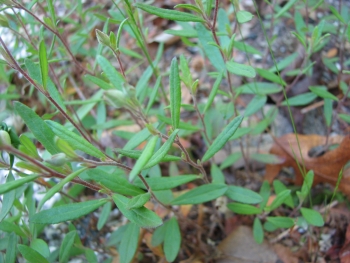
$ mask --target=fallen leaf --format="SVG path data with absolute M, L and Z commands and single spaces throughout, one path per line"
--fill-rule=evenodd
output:
M 326 55 L 327 58 L 331 58 L 336 56 L 338 52 L 337 48 L 333 48 L 329 50 Z
M 323 183 L 328 183 L 334 186 L 336 185 L 338 179 L 339 173 L 344 166 L 350 159 L 350 135 L 343 138 L 341 136 L 329 138 L 329 144 L 340 144 L 336 149 L 328 151 L 319 157 L 309 157 L 309 151 L 317 146 L 321 146 L 326 144 L 326 137 L 317 135 L 298 135 L 301 151 L 301 156 L 300 154 L 295 134 L 288 134 L 276 139 L 276 140 L 269 153 L 277 155 L 286 159 L 282 164 L 270 164 L 266 165 L 266 170 L 265 179 L 271 183 L 279 173 L 283 167 L 293 167 L 295 174 L 295 184 L 300 185 L 303 183 L 303 177 L 298 167 L 297 162 L 301 165 L 305 165 L 306 171 L 313 170 L 315 175 L 314 180 L 314 184 Z M 344 171 L 342 179 L 339 185 L 339 189 L 346 195 L 350 196 L 350 170 L 348 169 Z M 294 155 L 296 157 L 297 163 L 295 160 Z
M 239 226 L 227 237 L 218 245 L 218 249 L 221 255 L 215 262 L 222 263 L 250 263 L 254 262 L 269 263 L 274 263 L 278 261 L 278 257 L 271 246 L 266 240 L 261 244 L 257 244 L 254 239 L 252 229 L 246 226 Z

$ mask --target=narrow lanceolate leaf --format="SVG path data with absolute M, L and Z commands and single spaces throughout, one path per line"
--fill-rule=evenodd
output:
M 209 109 L 213 102 L 216 95 L 219 87 L 223 78 L 223 73 L 220 73 L 217 78 L 215 82 L 209 95 L 208 100 L 205 106 L 203 113 L 204 113 Z
M 52 154 L 56 154 L 60 152 L 54 141 L 55 135 L 47 124 L 31 109 L 25 105 L 19 102 L 15 102 L 14 105 L 16 111 L 21 117 L 28 127 L 32 132 L 35 137 L 45 148 L 48 152 Z
M 74 172 L 67 176 L 58 183 L 48 190 L 44 197 L 40 201 L 38 206 L 38 210 L 40 210 L 46 201 L 48 200 L 55 194 L 62 189 L 64 185 L 65 185 L 72 180 L 77 176 L 84 171 L 88 169 L 89 168 L 85 167 Z
M 141 150 L 129 150 L 119 149 L 115 149 L 115 153 L 116 152 L 122 155 L 133 159 L 137 159 L 141 156 L 142 152 Z M 161 160 L 160 162 L 166 162 L 177 161 L 181 160 L 181 157 L 172 155 L 165 155 Z M 145 169 L 149 167 L 151 167 L 148 163 L 145 167 Z M 151 160 L 153 158 L 152 156 Z
M 107 59 L 99 55 L 98 55 L 96 59 L 97 61 L 104 73 L 110 81 L 113 86 L 120 90 L 122 89 L 122 85 L 125 81 L 123 77 L 111 64 Z
M 256 73 L 253 67 L 251 67 L 251 66 L 238 63 L 232 61 L 228 61 L 227 63 L 226 61 L 226 67 L 228 71 L 234 74 L 251 78 L 254 78 L 256 75 Z
M 251 205 L 238 203 L 229 203 L 227 206 L 230 210 L 238 214 L 249 215 L 259 214 L 262 213 L 262 209 L 259 208 Z
M 143 207 L 146 202 L 148 202 L 151 196 L 149 192 L 147 192 L 147 193 L 136 196 L 130 199 L 127 205 L 127 209 L 131 209 Z
M 180 131 L 177 129 L 172 132 L 167 141 L 163 144 L 159 150 L 155 152 L 155 153 L 148 162 L 145 168 L 148 168 L 153 166 L 161 162 L 165 157 L 170 149 L 175 139 L 177 134 Z
M 59 262 L 67 262 L 69 258 L 70 254 L 70 250 L 72 247 L 73 246 L 75 237 L 76 237 L 77 231 L 74 230 L 65 235 L 65 236 L 62 242 L 59 253 Z
M 205 154 L 202 159 L 202 163 L 208 160 L 218 152 L 234 134 L 236 130 L 237 130 L 243 119 L 243 116 L 238 116 L 231 121 L 217 137 L 209 148 Z
M 103 153 L 89 142 L 77 134 L 69 130 L 60 124 L 56 122 L 52 121 L 46 121 L 46 122 L 51 128 L 56 135 L 67 142 L 72 146 L 72 148 L 80 150 L 90 155 L 98 158 L 102 158 L 104 155 Z
M 100 183 L 101 184 L 116 193 L 117 193 L 130 196 L 134 196 L 145 193 L 144 192 L 144 191 L 137 187 L 131 184 L 130 184 L 128 180 L 122 176 L 118 174 L 109 173 L 103 170 L 96 168 L 97 169 L 92 169 L 88 171 L 87 172 L 88 176 L 93 180 Z
M 158 141 L 158 136 L 154 136 L 154 137 L 150 139 L 142 153 L 139 159 L 138 159 L 129 175 L 129 180 L 132 181 L 143 169 L 152 156 L 156 145 L 157 139 Z
M 159 191 L 164 190 L 171 189 L 184 184 L 200 178 L 198 175 L 182 175 L 180 176 L 161 177 L 157 177 L 145 178 L 145 179 L 148 184 L 153 191 Z
M 113 194 L 112 198 L 120 211 L 122 212 L 122 214 L 132 222 L 143 228 L 155 228 L 161 225 L 162 224 L 162 220 L 161 219 L 157 214 L 150 210 L 144 207 L 137 208 L 130 210 L 127 209 L 127 205 L 129 201 L 130 200 L 126 197 L 118 194 Z
M 247 204 L 257 204 L 263 201 L 262 197 L 257 193 L 249 189 L 243 188 L 244 187 L 233 186 L 229 186 L 227 192 L 224 194 L 227 196 L 234 201 L 235 201 Z
M 182 21 L 187 22 L 204 22 L 204 19 L 198 16 L 193 15 L 188 13 L 172 10 L 164 9 L 149 5 L 140 3 L 136 3 L 135 6 L 146 12 L 168 20 Z
M 270 206 L 265 207 L 265 211 L 269 212 L 272 211 L 277 208 L 284 203 L 286 199 L 290 196 L 291 190 L 287 189 L 288 190 L 283 190 L 282 192 L 278 193 L 276 197 L 273 201 Z
M 173 262 L 176 258 L 179 252 L 181 243 L 181 235 L 179 225 L 177 219 L 173 217 L 165 223 L 166 227 L 163 247 L 166 259 L 169 262 Z
M 16 191 L 11 191 L 3 195 L 2 202 L 2 207 L 0 213 L 0 222 L 4 219 L 11 209 L 15 200 L 16 195 Z M 8 176 L 6 182 L 7 183 L 9 183 L 15 181 L 14 176 L 13 178 L 12 170 L 9 170 Z
M 40 43 L 39 48 L 39 52 L 40 66 L 42 81 L 43 88 L 46 90 L 47 89 L 48 75 L 48 66 L 47 53 L 45 43 L 43 39 Z
M 0 185 L 0 195 L 4 194 L 23 185 L 24 184 L 32 181 L 39 177 L 38 175 L 31 175 L 23 178 L 8 182 L 4 184 Z
M 198 204 L 210 201 L 216 199 L 221 196 L 224 195 L 228 188 L 227 185 L 223 184 L 205 184 L 207 185 L 202 185 L 191 190 L 185 193 L 174 199 L 171 203 L 173 205 Z
M 109 200 L 103 199 L 94 200 L 83 202 L 64 205 L 56 207 L 46 210 L 40 212 L 30 217 L 30 222 L 40 224 L 53 224 L 75 219 L 87 214 L 95 210 L 99 207 L 105 204 Z
M 257 216 L 254 220 L 253 227 L 253 232 L 254 240 L 259 244 L 261 244 L 262 243 L 264 238 L 264 234 L 261 222 L 259 218 Z
M 180 117 L 181 97 L 181 89 L 179 72 L 178 65 L 176 57 L 172 60 L 170 72 L 170 99 L 171 113 L 172 125 L 175 130 L 179 127 Z
M 20 252 L 25 259 L 30 263 L 49 263 L 49 261 L 43 256 L 38 252 L 32 248 L 28 246 L 19 244 L 17 247 Z
M 133 223 L 129 223 L 131 224 L 128 224 L 126 229 L 124 233 L 118 250 L 120 257 L 120 262 L 124 262 L 127 263 L 131 262 L 134 256 L 138 246 L 138 242 L 140 233 L 140 227 Z

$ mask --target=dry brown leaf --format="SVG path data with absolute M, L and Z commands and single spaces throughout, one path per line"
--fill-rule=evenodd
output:
M 329 138 L 329 144 L 333 144 L 340 143 L 336 149 L 328 151 L 320 157 L 309 157 L 308 152 L 313 148 L 317 146 L 321 146 L 326 144 L 326 137 L 317 135 L 298 135 L 301 149 L 301 154 L 303 158 L 306 170 L 313 170 L 315 175 L 314 180 L 314 185 L 323 182 L 328 183 L 334 186 L 336 185 L 338 179 L 339 173 L 344 166 L 350 159 L 350 135 L 341 140 L 342 137 L 338 136 L 338 137 Z M 303 164 L 298 147 L 298 143 L 294 134 L 287 134 L 277 139 L 269 152 L 285 159 L 284 163 L 271 165 L 271 164 L 266 165 L 266 170 L 265 179 L 271 183 L 279 173 L 283 167 L 293 167 L 295 174 L 295 183 L 300 186 L 303 182 L 303 177 L 294 158 L 294 155 L 301 166 Z M 350 197 L 350 177 L 347 176 L 350 171 L 346 170 L 342 179 L 338 188 Z
M 299 261 L 299 260 L 292 252 L 289 248 L 284 246 L 280 244 L 275 244 L 273 247 L 276 254 L 277 254 L 281 261 L 282 261 L 285 263 L 298 263 Z

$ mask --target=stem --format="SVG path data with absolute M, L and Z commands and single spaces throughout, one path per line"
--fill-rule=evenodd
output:
M 35 18 L 35 20 L 36 20 L 60 39 L 60 40 L 64 46 L 68 53 L 71 57 L 76 65 L 81 69 L 87 73 L 91 75 L 94 75 L 94 73 L 83 66 L 81 64 L 76 58 L 72 52 L 71 51 L 69 46 L 65 40 L 59 33 L 59 32 L 54 29 L 53 29 L 46 24 L 38 17 L 32 12 L 24 6 L 21 4 L 15 1 L 13 1 L 15 5 L 15 7 L 21 9 L 25 11 Z
M 2 145 L 0 148 L 1 149 L 11 153 L 24 159 L 30 162 L 38 167 L 42 170 L 48 172 L 47 178 L 48 177 L 54 177 L 62 179 L 64 179 L 66 176 L 52 169 L 47 167 L 40 162 L 33 158 L 25 154 L 11 146 L 7 145 Z M 74 178 L 71 182 L 75 183 L 80 184 L 95 191 L 98 191 L 102 189 L 100 187 L 93 184 L 85 181 L 79 178 Z

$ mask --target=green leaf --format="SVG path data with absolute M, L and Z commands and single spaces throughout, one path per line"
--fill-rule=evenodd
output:
M 286 217 L 266 217 L 267 221 L 271 223 L 277 227 L 278 228 L 289 228 L 293 226 L 294 224 L 294 220 L 292 218 Z
M 286 84 L 281 77 L 272 72 L 269 71 L 264 69 L 259 68 L 255 68 L 256 72 L 262 77 L 270 81 L 281 85 L 286 86 Z
M 140 227 L 147 228 L 155 228 L 161 225 L 162 221 L 160 217 L 152 211 L 144 207 L 132 209 L 133 210 L 128 210 L 127 207 L 129 200 L 127 197 L 117 194 L 113 194 L 112 197 L 118 208 L 126 218 L 127 218 L 132 222 L 136 224 Z
M 276 19 L 283 15 L 286 12 L 299 0 L 289 0 L 279 11 L 275 16 L 274 18 Z
M 115 153 L 116 152 L 122 155 L 133 159 L 137 159 L 141 156 L 142 152 L 141 150 L 129 150 L 119 149 L 115 149 Z M 177 161 L 181 160 L 181 157 L 176 156 L 172 155 L 168 155 L 166 154 L 161 160 L 160 162 L 164 162 Z M 151 167 L 149 163 L 151 162 L 149 161 L 145 167 L 145 169 Z M 152 156 L 151 160 L 153 158 Z
M 329 8 L 330 10 L 336 18 L 344 24 L 346 24 L 345 20 L 344 19 L 339 13 L 334 6 L 330 5 Z
M 179 130 L 177 129 L 172 132 L 172 133 L 168 138 L 166 142 L 162 145 L 160 149 L 153 154 L 151 158 L 146 165 L 145 168 L 148 168 L 153 166 L 159 163 L 165 158 L 173 143 Z
M 22 255 L 28 262 L 33 263 L 49 263 L 49 261 L 38 252 L 30 247 L 25 245 L 20 244 L 16 246 Z
M 120 262 L 124 262 L 127 263 L 131 262 L 136 252 L 138 246 L 138 242 L 140 233 L 140 228 L 134 223 L 129 223 L 124 233 L 118 250 L 120 257 Z
M 14 106 L 16 111 L 21 117 L 26 124 L 32 132 L 35 137 L 45 148 L 48 152 L 52 154 L 56 154 L 60 152 L 55 143 L 54 140 L 55 135 L 48 125 L 31 109 L 19 102 L 14 102 Z
M 186 9 L 191 10 L 198 13 L 198 14 L 202 14 L 201 8 L 200 10 L 197 6 L 190 4 L 176 4 L 178 5 L 174 6 L 174 8 L 182 8 Z
M 4 194 L 10 191 L 18 188 L 26 183 L 33 181 L 39 177 L 39 175 L 28 175 L 28 176 L 12 181 L 4 183 L 6 184 L 1 184 L 0 187 L 0 195 Z
M 203 24 L 197 23 L 196 27 L 198 34 L 198 38 L 201 45 L 205 54 L 208 58 L 217 71 L 221 72 L 226 71 L 225 64 L 225 62 L 221 55 L 220 50 L 216 47 L 212 45 L 208 44 L 214 41 L 211 32 L 207 30 L 205 26 Z
M 333 101 L 330 99 L 326 99 L 328 98 L 324 99 L 324 115 L 327 127 L 330 127 L 332 123 L 333 107 Z
M 170 202 L 173 205 L 197 204 L 198 204 L 210 201 L 216 199 L 221 196 L 224 195 L 228 188 L 225 184 L 205 184 L 207 185 L 202 185 L 195 188 L 179 196 Z
M 225 195 L 234 201 L 235 201 L 247 204 L 257 204 L 263 201 L 262 197 L 257 193 L 249 189 L 241 187 L 235 186 L 228 186 L 228 190 L 226 191 Z
M 96 36 L 99 43 L 105 46 L 109 47 L 111 45 L 109 36 L 105 33 L 97 29 L 95 29 Z
M 164 243 L 163 247 L 166 259 L 169 262 L 173 262 L 176 258 L 179 252 L 181 244 L 181 235 L 179 225 L 177 219 L 173 217 L 165 223 L 166 230 L 165 231 Z
M 69 143 L 72 148 L 80 150 L 90 155 L 95 157 L 100 158 L 104 157 L 104 154 L 98 149 L 89 142 L 87 141 L 81 136 L 69 130 L 65 127 L 58 123 L 53 121 L 46 121 L 46 122 L 57 136 Z
M 73 246 L 77 231 L 72 231 L 68 233 L 67 233 L 64 238 L 60 247 L 59 254 L 59 262 L 60 262 L 64 263 L 68 261 L 70 254 L 71 249 Z
M 309 224 L 316 226 L 321 227 L 324 225 L 324 221 L 321 215 L 318 211 L 306 208 L 301 208 L 300 210 L 302 215 Z
M 226 63 L 226 67 L 228 71 L 236 75 L 243 76 L 250 78 L 254 78 L 256 75 L 256 73 L 253 67 L 251 67 L 251 66 L 238 63 L 231 61 L 227 61 Z
M 287 188 L 282 182 L 278 180 L 274 180 L 273 183 L 274 190 L 277 195 L 281 192 L 285 190 L 287 190 Z M 284 203 L 285 204 L 291 208 L 294 208 L 294 204 L 292 196 L 291 196 L 287 197 L 287 198 Z
M 103 207 L 100 215 L 98 219 L 97 228 L 99 230 L 101 230 L 107 221 L 111 211 L 112 205 L 112 203 L 111 202 L 107 202 Z
M 42 80 L 42 84 L 44 89 L 47 90 L 47 84 L 49 76 L 48 73 L 49 69 L 48 65 L 47 54 L 46 50 L 45 41 L 43 40 L 41 40 L 39 47 L 39 51 L 40 67 Z
M 253 227 L 253 235 L 254 239 L 258 244 L 262 244 L 264 239 L 264 234 L 262 225 L 260 220 L 257 216 L 254 220 Z
M 170 74 L 170 99 L 171 113 L 172 125 L 175 130 L 179 127 L 180 118 L 181 98 L 181 89 L 179 73 L 177 59 L 178 58 L 174 57 L 171 63 Z
M 235 163 L 240 159 L 242 158 L 242 153 L 240 152 L 237 152 L 233 153 L 228 156 L 227 157 L 220 165 L 220 169 L 222 169 L 222 170 L 233 165 Z M 232 140 L 232 137 L 229 139 Z
M 256 207 L 251 205 L 238 203 L 229 203 L 227 206 L 230 210 L 238 214 L 247 215 L 251 215 L 258 214 L 262 213 L 262 209 Z
M 9 220 L 9 219 L 6 220 L 2 220 L 4 221 L 0 222 L 0 230 L 10 233 L 14 233 L 18 236 L 22 237 L 23 238 L 27 238 L 27 234 L 23 232 L 23 229 L 19 226 L 13 222 L 6 221 Z
M 133 181 L 138 174 L 142 171 L 147 163 L 151 158 L 154 152 L 155 147 L 158 139 L 159 137 L 157 136 L 155 136 L 151 138 L 145 147 L 141 155 L 137 161 L 136 162 L 132 170 L 129 175 L 129 181 Z
M 130 199 L 129 200 L 127 205 L 127 209 L 133 209 L 142 207 L 149 201 L 151 196 L 149 192 L 139 195 L 136 196 Z
M 14 190 L 15 191 L 10 191 L 2 196 L 2 205 L 0 213 L 0 222 L 4 219 L 11 209 L 15 200 L 16 195 L 16 191 Z M 12 173 L 12 170 L 9 170 L 8 177 L 7 175 L 6 183 L 14 182 L 15 180 Z M 0 190 L 2 186 L 6 184 L 2 184 L 1 186 L 0 184 Z
M 185 84 L 188 87 L 190 87 L 193 81 L 191 73 L 189 68 L 188 63 L 184 55 L 182 54 L 180 57 L 180 68 L 182 75 L 181 74 L 181 79 Z
M 15 263 L 16 261 L 16 247 L 18 243 L 18 238 L 16 234 L 12 232 L 12 233 L 9 234 L 9 237 L 7 245 L 6 252 L 5 261 L 3 262 L 10 263 Z
M 252 115 L 258 111 L 265 105 L 267 100 L 267 96 L 256 95 L 249 103 L 246 108 L 244 115 L 247 117 Z
M 99 55 L 98 54 L 96 59 L 97 61 L 104 73 L 110 81 L 112 85 L 118 89 L 118 90 L 122 90 L 122 85 L 125 81 L 123 77 L 111 64 L 107 59 Z
M 27 153 L 32 157 L 37 158 L 35 159 L 40 159 L 40 156 L 38 154 L 37 149 L 34 144 L 26 135 L 22 134 L 19 139 L 21 144 L 19 148 L 20 150 L 22 145 L 27 151 L 25 152 Z
M 298 53 L 296 52 L 284 58 L 279 62 L 275 65 L 270 68 L 269 71 L 272 72 L 280 71 L 284 69 L 290 65 L 291 65 L 294 60 L 298 57 Z
M 158 191 L 170 189 L 174 188 L 192 181 L 201 178 L 197 175 L 179 175 L 179 176 L 159 177 L 144 178 L 149 185 L 150 187 L 153 191 Z
M 270 187 L 269 182 L 265 180 L 262 185 L 260 189 L 260 193 L 259 191 L 260 196 L 264 199 L 263 200 L 260 204 L 260 208 L 263 209 L 266 205 L 270 196 Z
M 350 115 L 346 114 L 338 114 L 338 117 L 344 121 L 348 123 L 350 123 Z
M 50 209 L 42 211 L 30 217 L 30 222 L 38 224 L 53 224 L 75 219 L 87 214 L 95 210 L 99 207 L 105 204 L 108 201 L 105 199 L 101 199 L 97 200 L 93 200 L 84 202 L 70 204 L 54 207 Z
M 137 187 L 129 183 L 129 181 L 125 178 L 117 174 L 112 174 L 97 168 L 95 169 L 89 170 L 87 173 L 90 178 L 97 182 L 101 183 L 101 184 L 114 192 L 121 194 L 133 196 L 139 195 L 144 193 L 144 191 Z
M 161 82 L 161 76 L 158 76 L 158 77 L 154 86 L 152 90 L 152 93 L 150 94 L 148 103 L 146 108 L 145 112 L 147 115 L 152 106 L 158 94 L 158 92 Z
M 130 150 L 135 148 L 141 144 L 143 142 L 148 139 L 151 135 L 151 134 L 148 129 L 149 128 L 144 128 L 144 129 L 135 134 L 125 145 L 123 148 L 125 150 Z
M 84 171 L 88 169 L 87 167 L 84 167 L 70 174 L 63 179 L 58 183 L 53 186 L 53 187 L 49 189 L 45 195 L 40 201 L 38 205 L 38 210 L 40 210 L 46 201 L 50 199 L 53 195 L 60 191 L 65 185 L 71 181 L 80 174 Z
M 153 233 L 151 243 L 152 246 L 155 247 L 159 245 L 164 242 L 165 237 L 166 233 L 166 224 L 163 224 L 163 225 L 157 228 Z
M 203 114 L 205 114 L 208 109 L 209 109 L 213 102 L 215 97 L 216 97 L 217 92 L 223 78 L 223 73 L 222 73 L 220 74 L 219 74 L 215 82 L 209 95 L 208 100 L 206 104 L 204 109 Z
M 256 82 L 254 83 L 248 83 L 241 86 L 237 88 L 237 93 L 240 94 L 253 94 L 264 95 L 277 93 L 281 91 L 282 90 L 281 86 L 278 85 L 273 83 L 261 82 Z
M 221 169 L 219 169 L 219 168 L 216 164 L 212 164 L 211 167 L 210 174 L 212 178 L 212 183 L 221 184 L 225 184 L 225 178 L 224 174 L 223 174 Z
M 119 46 L 122 30 L 123 28 L 128 19 L 129 18 L 125 18 L 120 24 L 118 30 L 116 39 L 114 34 L 112 31 L 110 34 L 110 40 L 112 47 L 112 48 L 117 49 L 119 49 L 120 45 Z M 115 38 L 115 42 L 114 40 Z
M 313 183 L 314 177 L 314 173 L 311 169 L 306 175 L 304 178 L 304 181 L 301 190 L 301 196 L 303 199 L 304 200 L 308 195 L 311 189 Z
M 290 106 L 302 106 L 310 104 L 313 101 L 317 98 L 317 95 L 313 93 L 309 92 L 307 92 L 302 94 L 294 96 L 295 97 L 288 98 L 288 102 Z M 287 101 L 284 101 L 280 104 L 283 106 L 287 106 Z
M 180 129 L 192 131 L 197 131 L 201 129 L 198 127 L 185 122 L 181 122 L 180 120 L 179 125 L 178 129 L 179 128 Z M 172 124 L 172 120 L 171 119 L 161 115 L 157 115 L 157 119 L 158 117 L 159 121 L 161 121 L 165 123 L 170 125 Z
M 102 89 L 105 90 L 113 89 L 113 87 L 108 83 L 101 79 L 94 76 L 89 75 L 85 75 L 83 78 L 83 80 L 89 83 L 90 82 L 94 83 L 95 84 Z
M 204 22 L 203 18 L 187 13 L 174 10 L 164 9 L 149 5 L 141 3 L 136 3 L 135 6 L 146 12 L 157 16 L 168 20 L 182 21 L 185 22 Z
M 325 98 L 331 99 L 337 101 L 338 101 L 338 98 L 331 93 L 327 91 L 325 87 L 323 86 L 310 86 L 309 88 L 311 92 L 312 92 L 320 97 Z
M 202 159 L 202 163 L 208 160 L 216 154 L 226 143 L 235 132 L 241 123 L 243 119 L 243 116 L 239 116 L 235 118 L 223 129 L 223 130 L 217 137 L 210 146 L 205 154 Z
M 241 24 L 245 23 L 249 21 L 254 17 L 250 12 L 242 10 L 241 10 L 237 12 L 237 21 Z
M 276 209 L 284 203 L 286 199 L 290 196 L 291 190 L 287 190 L 289 189 L 285 190 L 284 190 L 278 194 L 276 196 L 272 203 L 269 206 L 265 207 L 265 211 L 270 212 Z
M 36 250 L 37 251 L 46 258 L 49 258 L 50 254 L 50 250 L 48 245 L 44 240 L 40 239 L 33 239 L 31 242 L 30 247 Z

